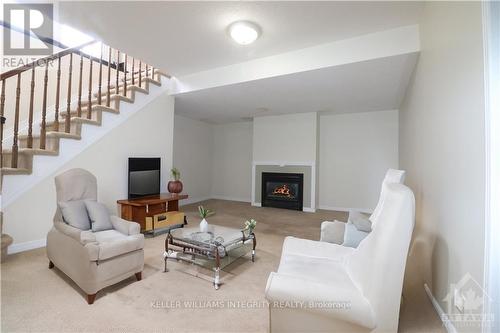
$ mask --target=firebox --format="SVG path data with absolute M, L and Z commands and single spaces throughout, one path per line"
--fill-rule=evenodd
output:
M 302 211 L 303 207 L 303 174 L 291 173 L 278 173 L 262 172 L 262 192 L 261 203 L 262 207 L 272 207 L 289 209 Z

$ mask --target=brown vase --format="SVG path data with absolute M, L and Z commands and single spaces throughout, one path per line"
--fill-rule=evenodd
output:
M 169 192 L 174 194 L 181 193 L 183 189 L 183 185 L 181 181 L 177 180 L 178 181 L 169 181 L 167 187 Z

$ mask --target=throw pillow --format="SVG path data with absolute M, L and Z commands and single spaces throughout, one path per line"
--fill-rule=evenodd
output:
M 73 227 L 77 228 L 81 230 L 89 230 L 91 226 L 90 220 L 87 211 L 85 203 L 83 200 L 77 200 L 73 201 L 59 202 L 58 204 L 60 209 L 62 213 L 63 221 Z
M 344 236 L 344 242 L 343 244 L 344 246 L 356 248 L 359 244 L 369 233 L 362 231 L 358 230 L 355 226 L 355 225 L 350 223 L 346 223 L 345 231 Z
M 92 231 L 94 232 L 113 229 L 112 223 L 111 223 L 108 210 L 107 210 L 106 206 L 96 201 L 86 200 L 85 203 L 91 222 L 92 227 Z
M 351 211 L 349 214 L 349 222 L 350 222 L 355 225 L 358 230 L 366 232 L 370 232 L 372 229 L 372 224 L 368 217 L 359 212 Z

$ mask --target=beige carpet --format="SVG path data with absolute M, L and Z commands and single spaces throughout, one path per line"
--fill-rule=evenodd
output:
M 245 203 L 216 200 L 211 200 L 203 203 L 206 207 L 216 210 L 217 214 L 209 219 L 210 223 L 236 227 L 241 227 L 246 219 L 254 218 L 259 222 L 256 229 L 257 241 L 257 256 L 254 264 L 247 255 L 224 269 L 221 288 L 216 292 L 208 280 L 211 273 L 188 264 L 169 261 L 170 272 L 164 273 L 162 256 L 165 236 L 161 235 L 146 240 L 143 280 L 139 282 L 132 278 L 99 292 L 94 305 L 88 306 L 83 294 L 73 282 L 57 269 L 49 270 L 44 248 L 10 256 L 1 266 L 1 332 L 266 332 L 268 328 L 268 312 L 264 305 L 264 290 L 268 274 L 277 268 L 284 236 L 291 235 L 318 240 L 320 223 L 324 220 L 345 219 L 345 214 L 328 211 L 319 211 L 315 214 L 267 208 L 255 208 Z M 400 320 L 400 332 L 444 332 L 439 320 L 422 290 L 405 297 Z M 184 207 L 191 225 L 197 225 L 196 204 Z

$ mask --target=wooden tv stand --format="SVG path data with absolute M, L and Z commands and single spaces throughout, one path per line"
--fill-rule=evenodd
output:
M 187 224 L 187 220 L 184 214 L 179 211 L 179 200 L 187 199 L 188 195 L 184 194 L 180 194 L 160 193 L 162 194 L 138 198 L 137 199 L 119 200 L 117 202 L 121 207 L 121 217 L 126 220 L 137 222 L 141 225 L 141 231 L 144 232 L 154 231 L 155 229 L 162 228 L 172 225 L 183 224 Z

